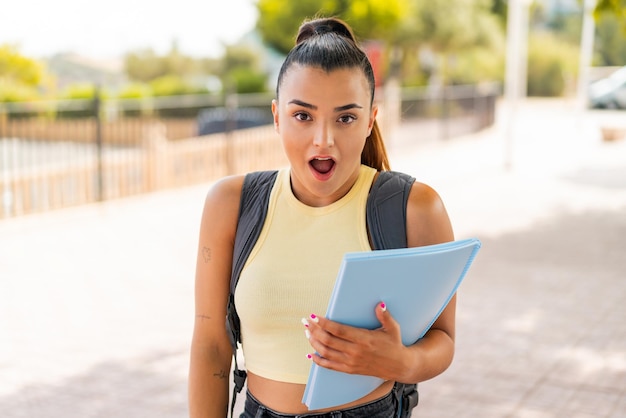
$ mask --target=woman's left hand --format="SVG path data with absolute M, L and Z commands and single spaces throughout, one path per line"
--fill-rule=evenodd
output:
M 312 361 L 325 368 L 347 373 L 377 376 L 386 380 L 402 380 L 402 374 L 406 369 L 406 363 L 409 350 L 402 343 L 400 326 L 385 307 L 384 303 L 380 303 L 375 308 L 375 314 L 382 326 L 374 330 L 368 330 L 345 325 L 320 317 L 313 315 L 306 320 L 306 334 L 311 345 L 317 354 L 311 354 Z

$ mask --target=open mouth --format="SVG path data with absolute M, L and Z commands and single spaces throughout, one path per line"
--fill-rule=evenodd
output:
M 335 161 L 329 157 L 324 158 L 315 158 L 310 161 L 310 165 L 316 172 L 323 175 L 328 173 L 332 170 L 335 165 Z

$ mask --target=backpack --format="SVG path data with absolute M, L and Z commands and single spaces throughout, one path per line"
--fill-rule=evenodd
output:
M 239 318 L 234 305 L 234 293 L 241 271 L 259 236 L 267 214 L 270 194 L 279 171 L 257 171 L 246 175 L 243 183 L 236 236 L 235 240 L 226 325 L 232 346 L 235 365 L 233 375 L 234 385 L 230 410 L 232 418 L 237 393 L 241 392 L 247 376 L 245 370 L 240 370 L 237 363 L 237 349 L 241 339 Z M 409 193 L 415 178 L 403 173 L 388 171 L 381 171 L 372 186 L 366 203 L 366 219 L 374 249 L 390 249 L 407 247 L 406 234 L 406 209 Z M 402 384 L 396 382 L 393 389 L 397 400 L 398 408 L 397 418 L 409 417 L 413 408 L 418 404 L 417 384 Z

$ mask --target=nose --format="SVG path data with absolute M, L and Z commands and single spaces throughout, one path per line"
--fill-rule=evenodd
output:
M 315 132 L 314 140 L 313 141 L 315 146 L 321 148 L 330 148 L 334 146 L 334 136 L 330 125 L 326 123 L 320 123 Z

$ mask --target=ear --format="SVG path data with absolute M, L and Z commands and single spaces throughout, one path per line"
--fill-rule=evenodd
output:
M 378 106 L 374 104 L 371 111 L 370 116 L 368 127 L 368 137 L 370 136 L 373 128 L 374 123 L 376 119 L 378 111 Z
M 271 108 L 273 116 L 274 125 L 275 129 L 276 132 L 279 133 L 279 118 L 278 103 L 276 99 L 273 99 L 271 104 Z

